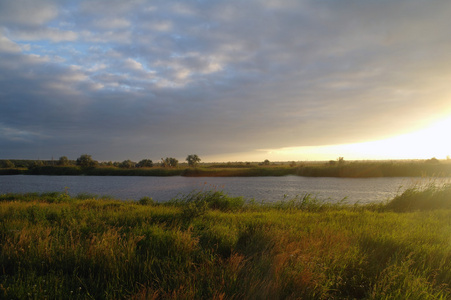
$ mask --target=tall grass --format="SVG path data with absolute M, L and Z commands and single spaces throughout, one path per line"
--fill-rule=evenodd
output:
M 432 181 L 424 185 L 416 185 L 406 190 L 400 195 L 397 196 L 387 204 L 387 208 L 397 212 L 420 211 L 438 209 L 451 209 L 451 184 L 445 182 L 439 183 Z
M 72 198 L 64 193 L 24 194 L 0 195 L 0 299 L 61 299 L 340 299 L 451 299 L 451 246 L 449 237 L 451 233 L 451 217 L 449 185 L 408 191 L 384 205 L 368 206 L 327 205 L 308 195 L 272 205 L 251 204 L 215 191 L 194 192 L 167 203 L 155 203 L 151 201 L 127 202 L 85 196 Z M 430 206 L 420 205 L 412 209 L 407 199 L 433 199 L 436 194 L 442 199 L 439 204 Z

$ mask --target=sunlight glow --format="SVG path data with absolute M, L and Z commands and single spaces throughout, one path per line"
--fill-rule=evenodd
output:
M 270 160 L 277 161 L 300 160 L 333 160 L 339 157 L 343 157 L 349 160 L 369 160 L 392 159 L 428 159 L 434 157 L 438 159 L 444 159 L 451 154 L 451 140 L 450 136 L 451 126 L 451 117 L 450 117 L 422 130 L 387 139 L 362 143 L 311 147 L 292 147 L 277 149 L 269 149 L 261 150 Z

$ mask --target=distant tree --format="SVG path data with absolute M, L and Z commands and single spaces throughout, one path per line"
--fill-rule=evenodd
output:
M 339 164 L 344 164 L 344 157 L 340 157 L 337 159 L 338 163 Z
M 135 167 L 136 163 L 135 163 L 130 160 L 125 160 L 121 163 L 120 163 L 119 167 L 122 168 L 131 168 Z
M 15 164 L 9 160 L 4 160 L 1 165 L 2 168 L 14 168 L 15 166 Z
M 269 165 L 270 163 L 270 162 L 267 158 L 265 161 L 264 159 L 263 165 Z
M 164 160 L 162 157 L 162 163 L 161 163 L 163 167 L 177 167 L 178 165 L 178 160 L 174 158 L 170 157 L 166 157 Z
M 440 163 L 438 159 L 434 157 L 425 161 L 427 162 L 425 163 L 434 164 L 438 164 Z
M 153 161 L 149 159 L 144 159 L 140 161 L 137 165 L 137 166 L 141 168 L 148 167 L 153 167 Z
M 85 168 L 94 167 L 98 164 L 98 162 L 92 159 L 91 155 L 86 154 L 82 154 L 76 161 L 76 165 L 80 166 Z
M 197 154 L 191 154 L 187 156 L 186 161 L 187 161 L 189 166 L 191 167 L 195 167 L 201 160 L 198 156 Z
M 62 166 L 66 166 L 70 164 L 70 163 L 69 159 L 65 156 L 61 156 L 58 161 L 57 164 L 57 165 Z
M 290 167 L 295 167 L 296 166 L 296 162 L 295 161 L 291 161 L 293 162 L 290 162 Z
M 44 163 L 40 160 L 35 160 L 31 163 L 31 167 L 40 167 L 44 165 Z

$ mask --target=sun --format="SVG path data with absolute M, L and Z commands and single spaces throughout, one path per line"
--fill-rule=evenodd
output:
M 451 155 L 451 140 L 450 136 L 451 128 L 451 116 L 434 124 L 433 125 L 422 130 L 401 136 L 394 139 L 398 147 L 404 151 L 405 155 L 410 156 L 407 158 L 429 158 L 433 157 L 440 158 L 444 158 Z

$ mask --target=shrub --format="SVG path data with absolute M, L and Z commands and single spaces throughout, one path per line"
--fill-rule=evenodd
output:
M 154 203 L 153 199 L 150 197 L 145 196 L 138 200 L 138 204 L 143 205 L 153 205 Z
M 441 186 L 434 183 L 432 183 L 422 188 L 420 187 L 413 187 L 406 190 L 400 195 L 397 196 L 386 205 L 386 209 L 398 212 L 418 211 L 438 209 L 451 209 L 451 184 L 445 184 Z
M 135 163 L 128 159 L 129 160 L 125 160 L 118 166 L 121 168 L 134 168 L 136 164 L 137 163 Z
M 182 206 L 183 212 L 184 217 L 189 218 L 193 218 L 202 215 L 209 209 L 213 209 L 223 211 L 230 211 L 238 209 L 244 206 L 244 199 L 241 197 L 233 197 L 227 196 L 224 192 L 220 191 L 194 191 L 186 195 L 181 198 L 176 198 L 169 203 Z
M 4 160 L 0 165 L 1 168 L 13 168 L 15 167 L 14 163 L 9 160 Z
M 148 167 L 153 167 L 153 161 L 149 159 L 144 159 L 140 161 L 137 165 L 137 166 L 141 168 Z
M 86 154 L 82 154 L 76 161 L 76 165 L 77 165 L 84 168 L 90 168 L 95 167 L 98 163 L 98 162 L 92 159 L 91 155 Z

